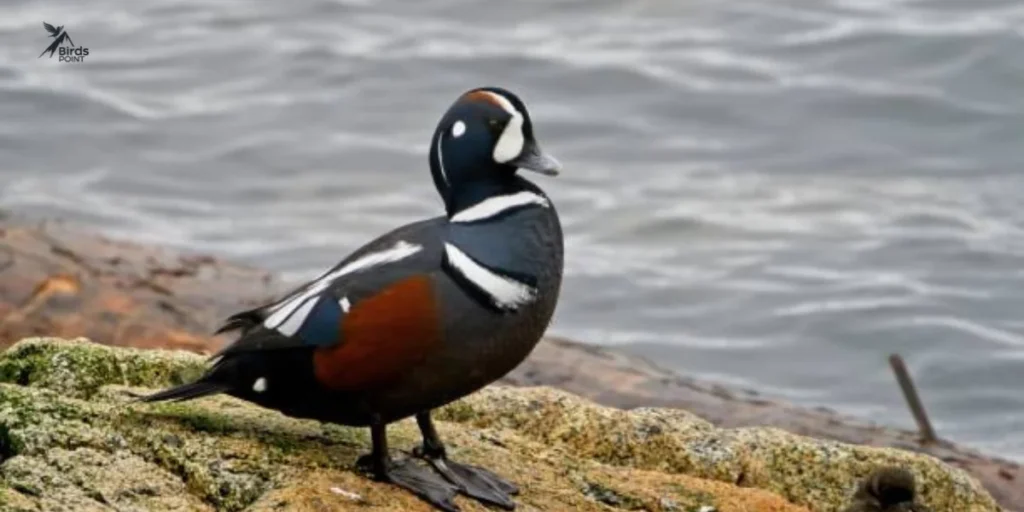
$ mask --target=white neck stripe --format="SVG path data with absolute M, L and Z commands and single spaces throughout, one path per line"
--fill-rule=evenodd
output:
M 546 198 L 538 194 L 527 191 L 523 191 L 514 194 L 491 197 L 458 212 L 449 220 L 456 223 L 468 223 L 491 218 L 511 209 L 526 205 L 535 204 L 547 208 L 551 205 Z
M 449 243 L 445 243 L 445 251 L 447 259 L 451 266 L 465 278 L 490 297 L 498 307 L 507 310 L 513 310 L 533 300 L 536 295 L 536 289 L 513 279 L 500 275 L 481 265 L 468 256 L 457 247 Z
M 443 182 L 447 185 L 449 183 L 443 159 L 442 144 L 444 134 L 443 132 L 438 134 L 437 149 L 437 154 L 439 169 Z

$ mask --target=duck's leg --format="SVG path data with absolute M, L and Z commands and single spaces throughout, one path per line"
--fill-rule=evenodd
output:
M 426 460 L 446 479 L 457 486 L 462 493 L 479 501 L 513 511 L 515 505 L 510 496 L 519 493 L 518 487 L 485 468 L 454 462 L 447 458 L 446 450 L 436 431 L 428 411 L 415 415 L 423 437 L 423 444 L 415 453 Z
M 371 425 L 372 452 L 356 461 L 359 468 L 372 474 L 377 480 L 394 484 L 407 490 L 439 509 L 448 512 L 460 512 L 453 500 L 459 489 L 412 459 L 394 460 L 389 456 L 386 435 L 386 425 L 379 421 Z

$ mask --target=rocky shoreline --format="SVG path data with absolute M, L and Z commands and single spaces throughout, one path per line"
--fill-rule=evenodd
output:
M 261 302 L 286 288 L 267 272 L 204 256 L 184 255 L 168 250 L 109 240 L 102 236 L 54 222 L 36 223 L 0 218 L 0 343 L 8 344 L 28 336 L 86 337 L 112 345 L 148 348 L 172 348 L 207 354 L 226 341 L 209 335 L 215 325 L 237 309 Z M 543 341 L 531 357 L 505 380 L 507 384 L 555 386 L 606 405 L 627 409 L 642 407 L 669 407 L 687 410 L 722 428 L 762 426 L 778 427 L 791 433 L 847 443 L 897 448 L 931 455 L 976 477 L 1004 509 L 1024 511 L 1024 472 L 1017 463 L 984 455 L 946 441 L 922 443 L 916 433 L 872 425 L 820 409 L 807 409 L 769 400 L 750 390 L 732 390 L 680 376 L 657 367 L 641 359 L 571 341 L 551 338 Z
M 367 509 L 403 511 L 428 510 L 428 506 L 400 489 L 365 478 L 356 471 L 356 458 L 368 449 L 367 430 L 293 419 L 222 395 L 183 403 L 145 404 L 131 400 L 134 394 L 192 380 L 205 366 L 205 358 L 188 352 L 107 347 L 81 339 L 34 338 L 21 341 L 0 355 L 0 508 L 15 511 L 75 510 L 228 511 Z M 454 457 L 493 469 L 517 482 L 522 492 L 516 498 L 521 510 L 620 510 L 734 512 L 835 512 L 846 510 L 858 482 L 880 467 L 903 467 L 918 483 L 923 511 L 996 512 L 1001 509 L 975 479 L 935 458 L 907 451 L 845 444 L 799 436 L 771 427 L 722 429 L 684 410 L 647 408 L 625 411 L 595 404 L 570 393 L 542 387 L 527 388 L 496 385 L 438 410 L 435 416 Z M 410 450 L 417 440 L 415 423 L 409 418 L 389 428 L 397 450 Z M 458 499 L 463 510 L 487 510 L 478 503 Z

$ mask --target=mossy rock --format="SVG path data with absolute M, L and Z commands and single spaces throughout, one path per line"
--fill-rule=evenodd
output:
M 0 511 L 73 511 L 332 510 L 428 510 L 427 506 L 401 490 L 369 480 L 354 471 L 355 459 L 368 448 L 366 430 L 297 420 L 227 397 L 212 397 L 184 403 L 143 404 L 132 402 L 126 391 L 162 387 L 192 379 L 204 366 L 204 359 L 193 354 L 113 348 L 78 340 L 32 339 L 17 343 L 0 358 Z M 772 429 L 719 429 L 684 411 L 647 409 L 628 412 L 603 407 L 552 389 L 492 387 L 438 411 L 438 426 L 454 458 L 489 467 L 520 484 L 519 510 L 838 511 L 845 505 L 858 479 L 878 465 L 899 464 L 916 473 L 923 501 L 938 511 L 976 512 L 1000 510 L 974 480 L 932 458 L 902 451 L 861 447 L 807 439 Z M 389 429 L 395 449 L 410 449 L 419 440 L 414 422 L 403 420 Z M 459 498 L 462 510 L 487 510 L 477 503 Z
M 96 344 L 84 339 L 66 340 L 55 338 L 33 338 L 24 340 L 8 348 L 0 360 L 0 382 L 4 382 L 46 388 L 77 398 L 90 398 L 102 385 L 118 385 L 161 387 L 181 384 L 193 380 L 202 374 L 205 368 L 204 360 L 190 353 L 178 351 L 148 351 L 136 349 L 116 348 Z

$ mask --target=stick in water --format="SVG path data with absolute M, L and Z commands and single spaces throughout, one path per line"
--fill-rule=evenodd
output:
M 889 358 L 890 364 L 910 409 L 917 423 L 923 442 L 928 443 L 935 442 L 937 437 L 921 401 L 914 384 L 903 360 L 898 354 L 892 354 Z

